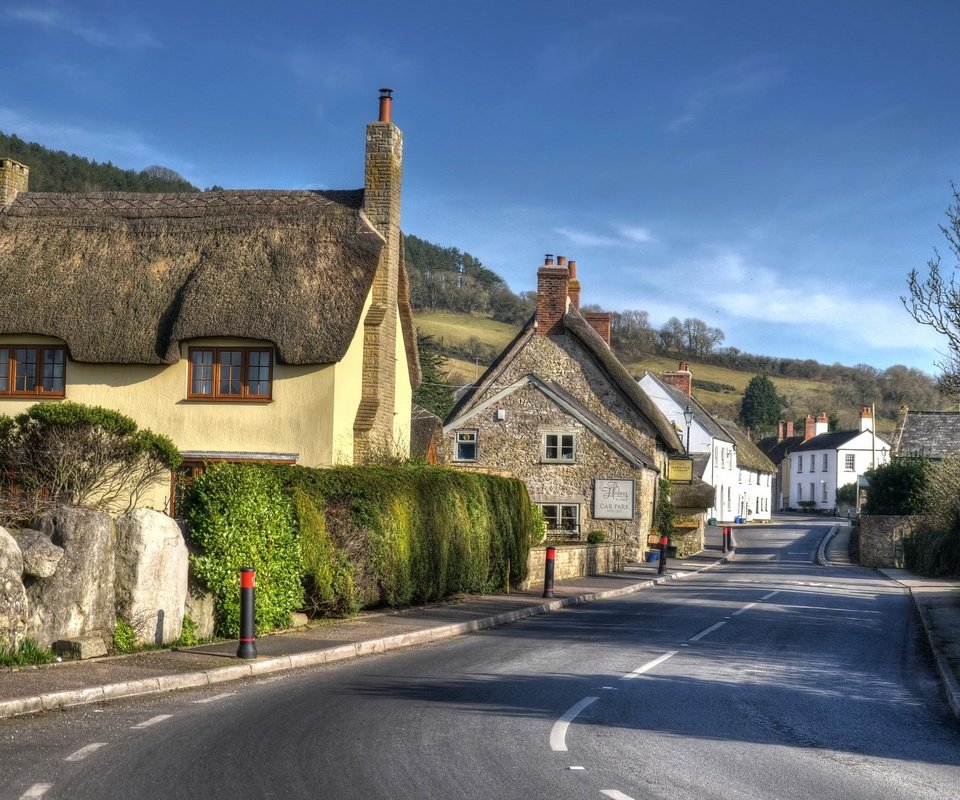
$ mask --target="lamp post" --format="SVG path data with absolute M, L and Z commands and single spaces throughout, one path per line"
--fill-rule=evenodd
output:
M 686 453 L 689 454 L 690 450 L 690 436 L 692 420 L 694 415 L 689 404 L 688 403 L 683 413 L 686 426 Z

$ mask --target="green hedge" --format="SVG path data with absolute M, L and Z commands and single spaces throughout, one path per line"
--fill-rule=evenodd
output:
M 525 485 L 518 480 L 423 465 L 394 467 L 345 467 L 322 470 L 291 466 L 217 464 L 193 481 L 185 493 L 185 510 L 192 538 L 203 552 L 191 560 L 197 575 L 216 596 L 219 633 L 234 636 L 239 625 L 238 569 L 246 565 L 257 569 L 257 626 L 259 632 L 287 624 L 291 611 L 304 607 L 312 615 L 349 613 L 361 605 L 383 604 L 397 606 L 441 599 L 460 592 L 481 592 L 521 583 L 527 576 L 527 560 L 535 523 Z

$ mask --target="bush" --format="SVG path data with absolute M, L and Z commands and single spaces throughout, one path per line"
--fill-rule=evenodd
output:
M 303 605 L 303 590 L 301 583 L 304 566 L 290 498 L 284 495 L 279 481 L 269 470 L 255 466 L 223 463 L 213 466 L 193 480 L 185 495 L 185 513 L 191 537 L 202 553 L 191 556 L 191 563 L 197 576 L 214 595 L 218 633 L 225 637 L 236 637 L 239 632 L 240 613 L 239 592 L 239 570 L 244 567 L 256 569 L 256 629 L 258 633 L 290 625 L 292 612 Z
M 909 569 L 928 576 L 947 577 L 960 576 L 960 458 L 953 457 L 927 467 L 927 482 L 924 498 L 925 516 L 921 525 L 904 542 L 905 562 Z
M 855 506 L 857 502 L 857 483 L 850 483 L 838 488 L 836 494 L 836 503 L 839 505 Z
M 41 648 L 37 642 L 30 638 L 24 638 L 17 647 L 9 647 L 6 642 L 0 640 L 0 666 L 24 666 L 51 663 L 57 658 L 51 650 Z
M 663 536 L 671 537 L 674 533 L 676 514 L 674 506 L 671 500 L 672 484 L 668 479 L 661 478 L 659 482 L 659 498 L 655 509 L 652 530 Z
M 866 472 L 869 482 L 866 505 L 863 510 L 867 515 L 908 515 L 925 513 L 927 506 L 927 486 L 930 466 L 930 462 L 925 459 L 903 457 L 894 459 L 888 463 L 877 467 Z
M 181 634 L 175 641 L 171 643 L 170 647 L 191 647 L 199 644 L 199 639 L 197 635 L 197 624 L 189 615 L 185 615 L 182 621 Z
M 113 639 L 114 651 L 118 654 L 123 654 L 130 653 L 137 649 L 138 645 L 136 633 L 130 623 L 122 619 L 118 619 L 113 634 Z
M 606 537 L 604 532 L 600 530 L 595 530 L 589 532 L 587 536 L 587 542 L 591 544 L 596 544 L 601 543 L 605 541 Z
M 24 523 L 42 511 L 59 504 L 79 505 L 106 511 L 130 510 L 147 490 L 180 464 L 181 458 L 171 440 L 148 430 L 140 430 L 132 419 L 109 409 L 64 401 L 38 403 L 15 417 L 0 417 L 0 474 L 8 476 L 0 494 L 0 521 L 12 524 Z

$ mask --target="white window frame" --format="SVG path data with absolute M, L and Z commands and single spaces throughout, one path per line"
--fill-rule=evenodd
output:
M 802 455 L 798 455 L 797 472 L 802 474 L 803 470 L 803 457 Z
M 821 472 L 829 472 L 829 453 L 822 453 L 822 465 Z
M 476 462 L 478 459 L 478 431 L 475 429 L 456 430 L 454 448 L 454 460 L 461 462 Z M 468 457 L 462 455 L 461 445 L 473 447 L 473 457 Z
M 856 468 L 855 463 L 856 458 L 854 453 L 847 453 L 844 457 L 844 471 L 850 472 L 854 472 Z
M 568 535 L 574 535 L 579 539 L 581 520 L 580 505 L 575 503 L 537 503 L 544 514 L 548 532 L 562 533 Z M 551 526 L 551 517 L 556 520 L 557 526 Z
M 541 433 L 541 462 L 546 463 L 575 463 L 577 455 L 577 438 L 576 433 L 567 431 L 551 431 Z M 557 454 L 554 458 L 547 454 L 550 447 L 555 448 Z M 569 452 L 569 457 L 564 456 L 564 452 Z M 569 449 L 567 445 L 566 439 L 569 439 Z M 551 445 L 550 439 L 554 440 Z

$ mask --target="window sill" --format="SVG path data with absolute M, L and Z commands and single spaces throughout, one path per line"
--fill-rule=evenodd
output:
M 216 397 L 187 397 L 180 400 L 181 403 L 197 403 L 201 404 L 216 403 L 235 405 L 266 405 L 274 402 L 273 398 L 238 398 Z

